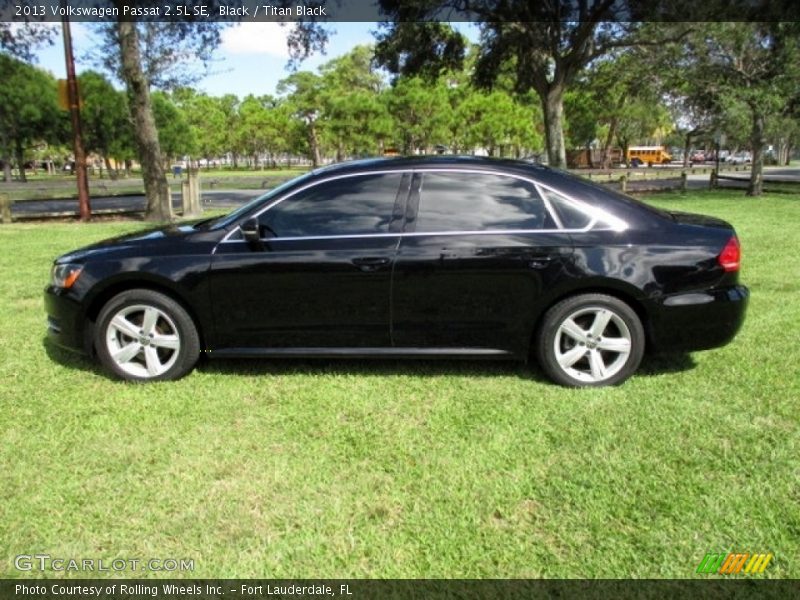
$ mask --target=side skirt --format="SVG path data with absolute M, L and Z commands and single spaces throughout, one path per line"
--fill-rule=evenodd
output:
M 391 347 L 365 348 L 338 347 L 322 348 L 307 347 L 309 348 L 229 348 L 204 352 L 206 356 L 214 358 L 282 358 L 300 357 L 327 358 L 467 358 L 487 358 L 508 359 L 515 358 L 514 354 L 505 350 L 485 348 L 395 348 Z

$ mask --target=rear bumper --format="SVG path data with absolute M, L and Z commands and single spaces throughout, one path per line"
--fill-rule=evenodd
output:
M 743 323 L 749 298 L 748 287 L 737 285 L 729 287 L 690 293 L 675 294 L 662 298 L 651 313 L 650 329 L 649 333 L 651 345 L 655 351 L 691 351 L 709 349 L 726 345 L 734 338 Z
M 44 296 L 44 303 L 47 316 L 47 328 L 48 338 L 57 345 L 66 349 L 84 354 L 89 354 L 91 348 L 90 331 L 84 324 L 84 317 L 81 304 L 62 289 L 51 286 L 46 286 Z

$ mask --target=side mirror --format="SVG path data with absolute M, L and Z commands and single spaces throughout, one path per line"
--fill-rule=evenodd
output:
M 245 240 L 250 243 L 256 243 L 260 242 L 260 235 L 258 219 L 256 218 L 249 218 L 239 226 Z

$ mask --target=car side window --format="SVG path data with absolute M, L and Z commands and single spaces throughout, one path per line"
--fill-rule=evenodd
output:
M 430 173 L 424 173 L 415 228 L 416 232 L 426 232 L 555 229 L 556 225 L 547 210 L 534 184 L 524 180 L 503 175 L 449 172 L 445 173 Z
M 297 193 L 268 210 L 259 217 L 259 224 L 266 233 L 278 237 L 304 237 L 388 233 L 395 202 L 403 174 L 399 173 L 369 174 L 342 178 L 320 183 Z
M 592 220 L 592 216 L 565 197 L 558 193 L 546 188 L 541 188 L 542 193 L 555 211 L 559 219 L 562 226 L 567 229 L 582 229 L 588 226 Z

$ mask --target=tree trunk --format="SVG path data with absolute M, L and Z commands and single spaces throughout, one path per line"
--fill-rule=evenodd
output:
M 15 142 L 15 157 L 19 172 L 19 182 L 27 182 L 27 179 L 25 171 L 24 158 L 24 149 L 21 140 L 17 139 Z
M 763 191 L 763 150 L 766 142 L 765 135 L 765 118 L 759 108 L 751 107 L 752 115 L 751 145 L 752 147 L 752 164 L 750 181 L 747 192 L 747 196 L 760 196 Z
M 0 148 L 3 152 L 1 157 L 3 162 L 3 181 L 6 183 L 10 183 L 13 177 L 9 147 L 9 142 L 4 132 L 0 132 Z
M 566 168 L 566 157 L 563 130 L 563 100 L 564 86 L 559 84 L 552 84 L 549 88 L 546 95 L 542 98 L 545 132 L 545 138 L 549 162 L 549 166 L 557 168 Z
M 611 153 L 611 147 L 615 138 L 619 120 L 617 116 L 613 116 L 609 124 L 609 128 L 603 148 L 603 152 L 601 162 L 601 168 L 606 169 L 610 168 Z
M 104 161 L 111 180 L 116 180 L 118 177 L 118 173 L 116 169 L 112 165 L 110 159 L 107 155 L 103 155 L 103 161 Z
M 317 132 L 313 120 L 309 125 L 309 143 L 313 168 L 316 168 L 320 165 L 321 161 Z
M 143 72 L 141 59 L 138 33 L 135 22 L 118 21 L 117 26 L 122 66 L 122 77 L 127 87 L 131 115 L 134 126 L 134 135 L 142 171 L 147 201 L 145 218 L 149 220 L 167 221 L 172 219 L 171 200 L 170 192 L 162 162 L 162 157 L 155 120 L 153 114 L 148 82 Z M 123 0 L 116 0 L 117 5 L 124 5 Z
M 689 156 L 691 145 L 691 140 L 693 135 L 693 131 L 688 131 L 685 138 L 683 165 L 684 168 L 688 168 L 690 165 L 690 156 Z

